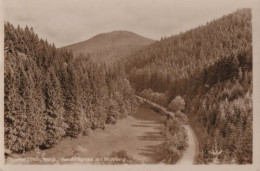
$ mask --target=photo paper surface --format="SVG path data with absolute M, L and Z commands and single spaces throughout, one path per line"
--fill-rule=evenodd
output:
M 259 137 L 258 133 L 259 89 L 258 67 L 259 63 L 259 1 L 250 1 L 240 0 L 236 1 L 188 0 L 143 0 L 139 1 L 119 0 L 75 0 L 44 0 L 1 0 L 1 7 L 1 101 L 1 169 L 8 170 L 39 168 L 61 170 L 67 169 L 116 170 L 143 170 L 202 169 L 247 170 L 259 170 Z

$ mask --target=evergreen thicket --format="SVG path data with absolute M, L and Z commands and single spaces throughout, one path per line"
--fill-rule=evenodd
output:
M 73 57 L 72 53 L 64 49 L 59 49 L 38 37 L 34 32 L 32 28 L 25 27 L 24 29 L 20 27 L 15 28 L 12 24 L 5 22 L 5 43 L 4 48 L 5 52 L 4 89 L 5 94 L 4 99 L 4 108 L 5 148 L 15 152 L 22 152 L 37 148 L 48 148 L 58 143 L 63 137 L 67 136 L 76 137 L 80 135 L 88 134 L 89 130 L 99 128 L 105 128 L 105 124 L 114 123 L 119 119 L 126 116 L 138 106 L 134 95 L 134 92 L 126 78 L 123 65 L 118 62 L 110 66 L 104 64 L 98 65 L 92 62 L 86 57 Z
M 240 9 L 235 12 L 196 28 L 180 34 L 163 39 L 149 46 L 130 56 L 125 62 L 127 74 L 131 84 L 137 91 L 140 95 L 153 101 L 168 101 L 161 104 L 167 107 L 172 100 L 180 95 L 185 101 L 185 109 L 183 112 L 187 114 L 199 140 L 200 150 L 199 163 L 211 163 L 216 156 L 212 155 L 211 151 L 217 146 L 221 154 L 217 157 L 219 162 L 224 163 L 252 163 L 252 74 L 252 36 L 251 9 Z

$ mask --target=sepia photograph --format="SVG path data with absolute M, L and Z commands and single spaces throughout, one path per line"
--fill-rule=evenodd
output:
M 133 165 L 137 167 L 143 166 L 167 168 L 172 166 L 176 169 L 182 166 L 231 166 L 252 166 L 256 164 L 255 151 L 259 149 L 254 142 L 257 138 L 254 126 L 256 95 L 253 79 L 260 76 L 253 73 L 253 62 L 257 56 L 254 51 L 256 41 L 253 27 L 257 12 L 254 8 L 254 4 L 260 5 L 259 1 L 234 0 L 139 0 L 1 0 L 1 29 L 2 53 L 1 66 L 3 97 L 2 108 L 3 116 L 1 140 L 2 146 L 3 168 L 11 166 L 33 166 L 43 165 L 47 171 L 49 166 L 111 166 L 116 167 Z

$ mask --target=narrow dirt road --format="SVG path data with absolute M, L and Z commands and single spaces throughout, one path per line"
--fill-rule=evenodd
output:
M 182 156 L 176 164 L 185 165 L 190 165 L 195 164 L 195 161 L 198 154 L 198 144 L 197 139 L 192 129 L 189 125 L 186 125 L 184 126 L 187 132 L 188 140 L 188 147 L 185 152 L 184 152 Z
M 182 156 L 176 164 L 186 165 L 190 165 L 195 164 L 197 156 L 198 156 L 198 142 L 193 130 L 192 129 L 190 125 L 184 125 L 185 128 L 187 132 L 188 140 L 188 147 L 185 152 L 184 152 Z M 173 112 L 167 111 L 167 109 L 155 103 L 141 97 L 137 96 L 135 96 L 139 99 L 157 108 L 158 108 L 164 112 L 169 114 L 171 115 L 175 115 L 172 113 Z

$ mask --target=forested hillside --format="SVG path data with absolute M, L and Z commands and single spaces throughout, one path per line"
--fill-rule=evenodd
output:
M 110 66 L 104 64 L 98 65 L 92 62 L 87 57 L 81 58 L 73 58 L 72 52 L 62 49 L 56 49 L 54 45 L 50 45 L 48 42 L 41 39 L 34 33 L 33 29 L 16 27 L 6 21 L 5 26 L 5 43 L 4 48 L 5 56 L 4 87 L 4 108 L 5 148 L 15 152 L 22 152 L 37 148 L 48 148 L 59 142 L 63 137 L 67 136 L 76 137 L 80 135 L 88 134 L 89 130 L 99 128 L 105 129 L 105 123 L 115 123 L 117 120 L 126 116 L 137 107 L 137 103 L 131 87 L 125 75 L 124 69 L 120 63 Z
M 213 162 L 226 163 L 252 163 L 252 120 L 253 116 L 252 107 L 252 34 L 251 9 L 240 9 L 233 13 L 186 32 L 177 35 L 162 39 L 139 51 L 129 57 L 125 62 L 127 74 L 131 84 L 137 91 L 141 95 L 162 105 L 167 106 L 176 97 L 181 96 L 185 101 L 186 107 L 184 111 L 187 115 L 198 137 L 200 146 L 199 163 L 209 163 Z M 220 155 L 213 155 L 215 151 L 220 152 Z
M 90 56 L 90 57 L 93 61 L 98 63 L 103 62 L 110 63 L 123 58 L 144 47 L 154 42 L 154 40 L 149 39 L 128 31 L 114 31 L 112 32 L 99 34 L 85 41 L 77 43 L 64 47 L 65 48 L 72 51 L 75 56 L 82 54 Z

